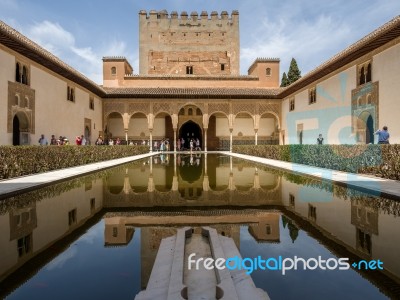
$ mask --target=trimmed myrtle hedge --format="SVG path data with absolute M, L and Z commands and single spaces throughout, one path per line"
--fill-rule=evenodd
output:
M 97 162 L 147 153 L 150 149 L 146 146 L 17 146 L 0 146 L 0 179 L 4 179 L 49 171 L 71 167 Z
M 399 180 L 400 178 L 400 145 L 260 145 L 258 146 L 233 146 L 233 152 L 272 159 L 302 164 L 324 168 L 348 172 L 357 173 L 371 174 L 385 178 Z

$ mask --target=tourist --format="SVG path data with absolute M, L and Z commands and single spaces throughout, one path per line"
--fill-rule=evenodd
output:
M 82 145 L 82 140 L 80 136 L 77 136 L 75 142 L 77 143 L 75 144 L 79 146 Z
M 41 136 L 39 140 L 38 141 L 38 142 L 41 146 L 48 145 L 48 142 L 44 135 L 45 134 L 41 134 Z
M 113 139 L 109 139 L 108 143 L 111 147 L 112 145 L 113 147 L 114 143 Z
M 374 134 L 378 135 L 378 144 L 389 144 L 389 138 L 390 136 L 388 132 L 388 128 L 387 126 L 383 126 L 383 130 L 377 130 Z
M 184 150 L 185 148 L 184 149 L 185 141 L 183 137 L 181 140 L 181 150 Z
M 81 145 L 87 145 L 88 143 L 88 142 L 84 136 L 85 135 L 81 135 Z
M 121 143 L 121 141 L 119 137 L 118 136 L 115 142 L 116 145 L 120 145 Z
M 154 149 L 152 150 L 157 151 L 158 151 L 158 142 L 156 141 L 154 141 L 154 147 L 153 145 Z
M 95 144 L 96 145 L 103 145 L 103 140 L 102 136 L 99 136 L 96 141 Z
M 200 145 L 200 141 L 198 137 L 195 142 L 196 146 L 196 149 L 194 150 L 201 151 Z
M 52 135 L 51 138 L 50 145 L 57 145 L 57 140 L 55 139 L 55 135 Z
M 164 151 L 165 149 L 165 143 L 163 139 L 160 143 L 160 151 Z
M 176 148 L 178 151 L 182 149 L 179 148 L 181 147 L 181 143 L 179 137 L 176 143 Z
M 323 143 L 324 137 L 323 139 L 322 134 L 319 134 L 318 138 L 317 139 L 317 143 L 318 145 L 322 145 Z
M 194 151 L 193 150 L 194 143 L 192 138 L 191 140 L 190 138 L 189 146 L 190 144 L 190 152 Z

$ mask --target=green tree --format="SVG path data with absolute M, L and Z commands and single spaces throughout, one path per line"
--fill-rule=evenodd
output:
M 287 77 L 286 72 L 284 72 L 282 77 L 281 84 L 280 86 L 283 87 L 285 87 L 289 85 L 290 84 Z
M 296 81 L 300 78 L 301 78 L 301 72 L 298 67 L 296 60 L 293 58 L 292 58 L 287 76 L 289 83 L 290 84 L 291 84 Z

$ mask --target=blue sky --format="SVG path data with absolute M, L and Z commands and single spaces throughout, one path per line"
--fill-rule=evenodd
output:
M 337 53 L 393 18 L 400 13 L 400 0 L 394 0 L 220 0 L 117 0 L 113 1 L 99 0 L 71 0 L 67 1 L 45 0 L 0 0 L 0 19 L 42 46 L 82 73 L 98 83 L 102 83 L 102 57 L 114 55 L 126 56 L 134 68 L 134 73 L 138 72 L 138 12 L 143 9 L 147 11 L 151 9 L 173 11 L 199 11 L 225 11 L 239 10 L 240 22 L 241 74 L 247 74 L 247 70 L 256 57 L 279 57 L 281 61 L 281 73 L 287 70 L 292 57 L 296 58 L 303 75 L 310 71 Z

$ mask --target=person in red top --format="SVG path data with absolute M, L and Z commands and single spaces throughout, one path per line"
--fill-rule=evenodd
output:
M 76 145 L 82 145 L 82 140 L 80 136 L 77 136 L 76 139 Z

